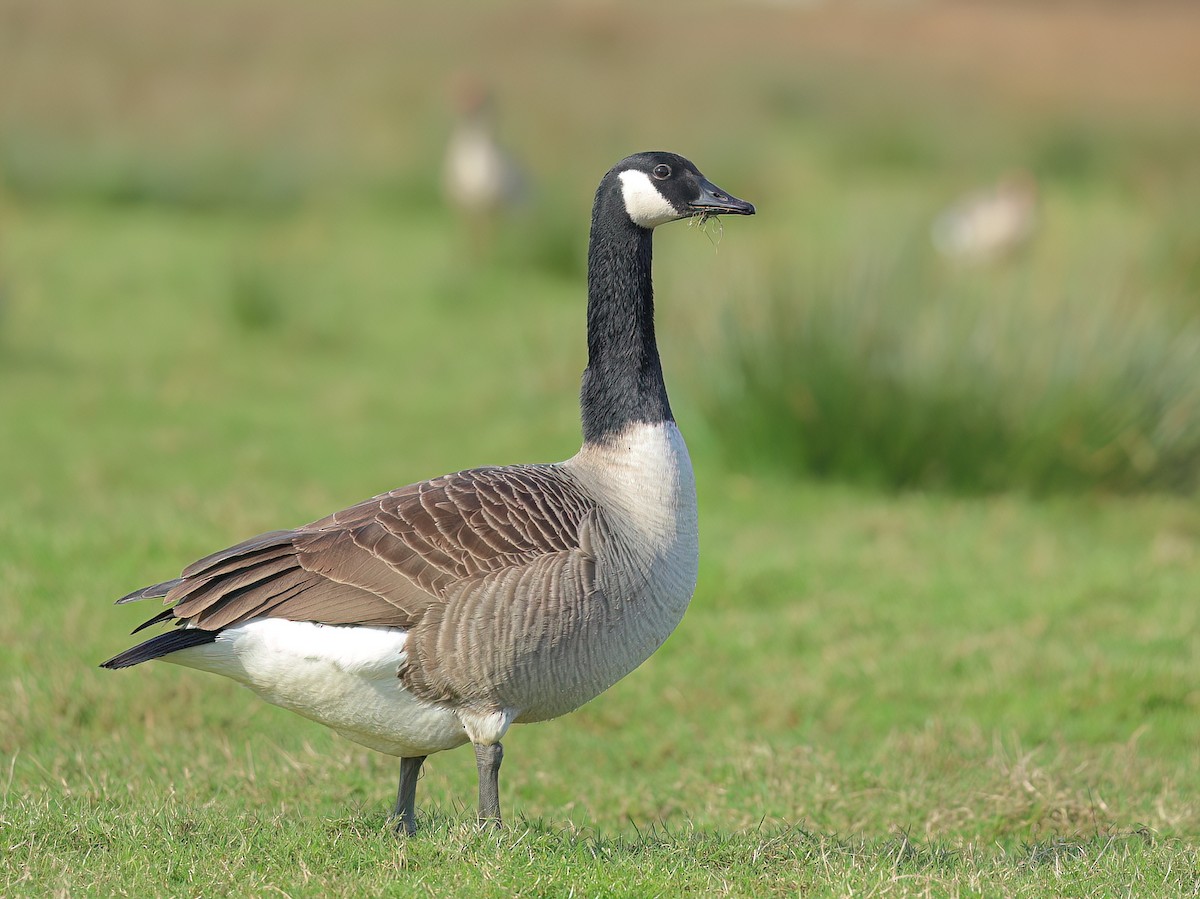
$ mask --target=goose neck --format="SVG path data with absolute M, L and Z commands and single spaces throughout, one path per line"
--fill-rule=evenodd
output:
M 617 435 L 632 423 L 673 421 L 655 338 L 652 275 L 652 231 L 635 225 L 626 212 L 619 192 L 601 187 L 593 212 L 588 255 L 588 365 L 583 377 L 581 407 L 585 444 Z

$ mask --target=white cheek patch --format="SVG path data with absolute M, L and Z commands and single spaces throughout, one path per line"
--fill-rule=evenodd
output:
M 634 223 L 648 229 L 683 217 L 658 190 L 647 175 L 640 171 L 628 170 L 620 173 L 624 203 L 627 212 Z

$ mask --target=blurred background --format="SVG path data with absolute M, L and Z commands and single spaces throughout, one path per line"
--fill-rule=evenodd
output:
M 369 409 L 338 357 L 403 392 L 439 353 L 388 367 L 387 347 L 402 355 L 428 317 L 499 303 L 522 323 L 503 357 L 542 351 L 538 327 L 552 330 L 550 361 L 515 364 L 505 373 L 536 428 L 571 438 L 582 335 L 579 317 L 588 208 L 598 175 L 627 152 L 660 147 L 688 154 L 717 183 L 759 205 L 760 216 L 696 240 L 674 234 L 659 240 L 659 288 L 673 393 L 691 414 L 703 455 L 733 469 L 849 479 L 889 488 L 1193 491 L 1200 467 L 1200 10 L 1193 3 L 838 2 L 638 3 L 385 3 L 183 2 L 48 3 L 5 0 L 0 6 L 0 362 L 7 371 L 0 392 L 62 390 L 92 396 L 86 412 L 106 421 L 139 395 L 158 407 L 215 373 L 256 380 L 315 354 L 339 372 L 347 429 Z M 117 368 L 73 367 L 72 341 L 83 342 Z M 33 434 L 49 425 L 27 420 L 21 446 L 48 464 Z M 231 340 L 256 339 L 249 361 L 225 359 Z M 471 463 L 497 441 L 479 438 L 462 460 Z M 75 440 L 105 439 L 87 427 L 70 430 Z

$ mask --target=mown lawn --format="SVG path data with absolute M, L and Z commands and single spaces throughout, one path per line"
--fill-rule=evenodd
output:
M 44 204 L 12 207 L 5 248 L 6 309 L 0 339 L 0 784 L 0 893 L 7 895 L 850 895 L 1165 895 L 1199 890 L 1200 696 L 1194 674 L 1200 647 L 1200 510 L 1190 498 L 900 495 L 727 471 L 698 412 L 705 360 L 685 328 L 669 328 L 689 299 L 687 277 L 720 286 L 756 220 L 729 223 L 718 254 L 679 227 L 661 232 L 659 291 L 669 386 L 698 467 L 704 556 L 696 601 L 675 637 L 642 669 L 572 717 L 510 733 L 501 787 L 509 826 L 498 835 L 473 828 L 474 762 L 466 751 L 431 758 L 418 795 L 424 831 L 401 843 L 386 828 L 398 766 L 213 677 L 154 664 L 118 674 L 96 669 L 150 609 L 111 606 L 111 600 L 211 550 L 264 529 L 302 522 L 381 490 L 460 466 L 565 457 L 578 445 L 575 393 L 583 356 L 582 288 L 576 279 L 519 262 L 466 269 L 455 261 L 452 224 L 432 211 L 424 222 L 372 204 L 261 217 L 157 208 Z

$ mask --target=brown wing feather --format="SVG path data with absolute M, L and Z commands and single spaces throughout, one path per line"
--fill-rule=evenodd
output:
M 261 615 L 325 623 L 412 627 L 433 607 L 440 607 L 465 582 L 486 578 L 580 546 L 580 524 L 594 504 L 572 477 L 553 465 L 468 470 L 406 487 L 373 498 L 296 529 L 265 533 L 190 564 L 165 594 L 171 617 L 214 631 Z

